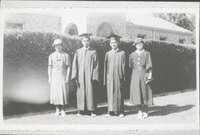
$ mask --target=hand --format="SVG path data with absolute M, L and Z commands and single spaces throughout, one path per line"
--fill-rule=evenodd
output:
M 150 80 L 149 78 L 146 82 L 146 84 L 147 84 L 152 81 L 152 77 Z
M 66 77 L 65 83 L 68 83 L 69 81 L 68 77 L 67 79 Z
M 48 81 L 48 82 L 50 85 L 52 81 L 51 80 L 50 78 Z
M 147 85 L 150 81 L 149 78 L 146 82 Z
M 149 73 L 148 80 L 151 80 L 152 78 L 152 73 Z
M 77 87 L 80 87 L 80 85 L 77 79 L 76 81 Z
M 152 80 L 152 77 L 148 77 L 148 80 Z

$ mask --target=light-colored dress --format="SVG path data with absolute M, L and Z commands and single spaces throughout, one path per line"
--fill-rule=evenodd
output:
M 48 64 L 52 70 L 51 75 L 50 93 L 50 104 L 59 105 L 64 105 L 69 104 L 69 90 L 68 83 L 66 83 L 67 69 L 68 66 L 69 68 L 71 64 L 70 60 L 70 56 L 66 53 L 62 52 L 58 53 L 59 52 L 54 52 L 49 56 L 49 60 Z

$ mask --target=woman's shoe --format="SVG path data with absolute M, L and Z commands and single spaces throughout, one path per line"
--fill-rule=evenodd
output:
M 139 119 L 143 118 L 143 114 L 142 111 L 138 111 L 138 118 L 141 118 Z
M 81 115 L 81 112 L 79 110 L 76 115 L 78 117 L 82 116 Z
M 91 113 L 91 117 L 96 117 L 96 114 L 95 113 Z
M 56 110 L 55 115 L 55 116 L 59 116 L 60 114 L 59 110 Z
M 65 116 L 65 111 L 63 109 L 61 112 L 61 116 Z
M 125 115 L 121 113 L 119 116 L 120 118 L 124 118 L 125 116 Z
M 113 111 L 114 115 L 118 115 L 118 112 L 114 112 Z
M 76 116 L 79 117 L 82 115 L 79 113 L 77 113 Z
M 111 116 L 108 112 L 105 116 L 106 117 L 110 117 Z
M 148 113 L 144 112 L 143 113 L 143 118 L 148 118 Z

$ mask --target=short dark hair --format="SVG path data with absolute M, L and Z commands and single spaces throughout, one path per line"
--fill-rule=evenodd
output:
M 111 36 L 110 41 L 112 40 L 116 40 L 114 41 L 120 42 L 120 38 L 112 37 Z
M 83 39 L 83 38 L 87 38 L 89 41 L 91 38 L 87 36 L 82 36 L 82 41 Z

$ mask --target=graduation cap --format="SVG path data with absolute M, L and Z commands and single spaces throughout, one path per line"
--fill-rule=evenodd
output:
M 91 38 L 89 37 L 93 34 L 89 33 L 84 33 L 78 36 L 81 37 L 85 37 L 89 39 Z
M 121 39 L 119 38 L 123 38 L 121 36 L 114 34 L 109 35 L 111 36 L 105 37 L 111 40 L 112 39 L 114 39 L 118 41 Z

